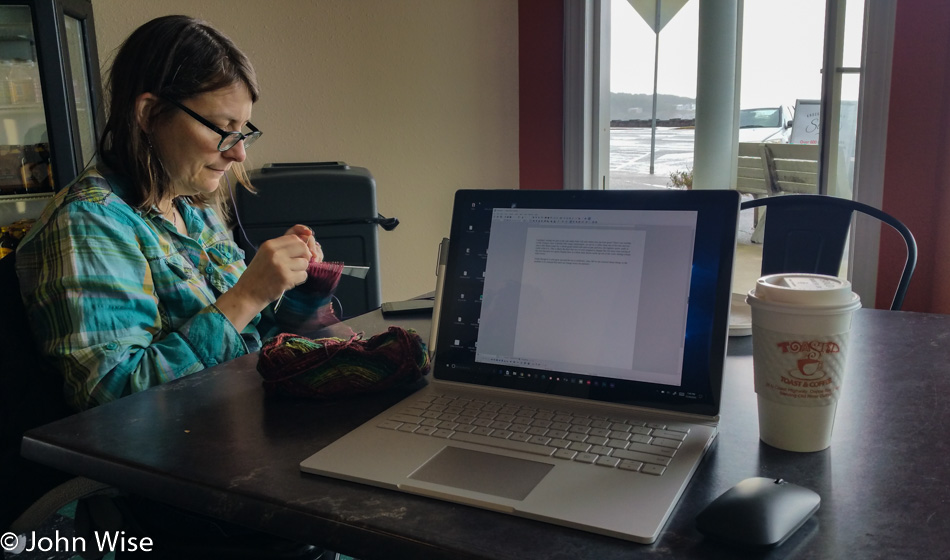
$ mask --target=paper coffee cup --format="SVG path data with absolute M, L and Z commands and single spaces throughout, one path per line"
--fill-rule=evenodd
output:
M 758 403 L 760 439 L 769 445 L 791 451 L 807 452 L 823 450 L 830 445 L 836 407 L 844 376 L 852 314 L 860 305 L 860 297 L 851 291 L 850 283 L 835 277 L 812 274 L 777 274 L 760 278 L 746 300 L 751 307 L 755 387 Z

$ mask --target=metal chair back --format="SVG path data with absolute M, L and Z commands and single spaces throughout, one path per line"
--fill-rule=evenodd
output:
M 851 200 L 821 195 L 785 195 L 746 201 L 741 204 L 742 210 L 759 207 L 768 208 L 765 224 L 761 275 L 789 272 L 807 272 L 838 276 L 854 212 L 859 212 L 873 217 L 890 226 L 900 234 L 906 244 L 907 256 L 890 309 L 899 310 L 902 306 L 917 260 L 917 246 L 913 235 L 904 224 L 892 216 L 872 206 Z

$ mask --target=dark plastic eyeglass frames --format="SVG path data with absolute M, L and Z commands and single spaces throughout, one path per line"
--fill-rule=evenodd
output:
M 205 126 L 220 135 L 221 139 L 216 149 L 221 152 L 225 152 L 233 147 L 239 142 L 243 140 L 245 150 L 263 134 L 248 121 L 247 126 L 252 131 L 246 134 L 236 131 L 227 132 L 221 129 L 203 117 L 182 104 L 174 100 L 165 98 L 168 102 L 174 105 Z

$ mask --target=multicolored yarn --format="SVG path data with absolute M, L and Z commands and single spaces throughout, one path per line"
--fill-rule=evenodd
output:
M 415 331 L 392 326 L 386 332 L 378 334 L 364 341 L 361 334 L 355 334 L 348 339 L 338 338 L 313 339 L 285 332 L 267 341 L 260 353 L 257 368 L 262 377 L 265 391 L 268 395 L 300 396 L 326 400 L 385 390 L 400 385 L 410 383 L 422 377 L 430 367 L 426 345 Z

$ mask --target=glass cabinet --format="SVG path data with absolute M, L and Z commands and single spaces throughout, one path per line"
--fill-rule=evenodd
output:
M 97 136 L 103 124 L 101 85 L 91 5 L 90 0 L 0 0 L 0 226 L 37 216 L 53 191 L 69 183 L 95 157 Z

